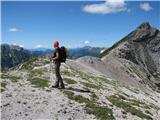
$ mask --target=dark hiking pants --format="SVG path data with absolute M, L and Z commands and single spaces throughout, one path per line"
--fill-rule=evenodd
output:
M 60 74 L 60 68 L 61 62 L 57 61 L 55 61 L 55 67 L 56 79 L 55 86 L 59 86 L 59 83 L 61 87 L 65 87 L 64 86 L 63 80 Z

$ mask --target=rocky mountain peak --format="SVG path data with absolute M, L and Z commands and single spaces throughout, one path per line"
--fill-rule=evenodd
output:
M 149 23 L 147 22 L 145 22 L 141 24 L 135 31 L 135 33 L 133 37 L 133 41 L 138 42 L 143 42 L 149 39 L 150 38 L 155 37 L 159 31 L 158 29 L 151 27 Z
M 150 24 L 148 23 L 150 22 L 144 22 L 137 28 L 140 29 L 146 29 L 146 30 L 151 28 Z
M 104 53 L 103 51 L 103 56 L 104 56 L 102 60 L 107 64 L 107 68 L 113 69 L 113 71 L 109 70 L 109 72 L 111 71 L 110 76 L 112 73 L 113 78 L 118 79 L 121 77 L 123 77 L 120 79 L 134 81 L 134 80 L 139 81 L 141 81 L 141 83 L 149 84 L 153 88 L 159 89 L 160 91 L 159 85 L 160 87 L 160 68 L 159 64 L 160 52 L 160 31 L 157 29 L 151 26 L 148 22 L 144 22 L 139 26 L 136 29 L 121 40 L 113 45 L 110 49 L 109 47 Z M 130 76 L 127 79 L 126 76 Z M 126 72 L 124 72 L 124 68 Z M 123 70 L 120 72 L 118 71 Z M 119 69 L 119 70 L 116 69 L 120 68 Z M 112 61 L 115 60 L 114 62 Z M 123 76 L 122 73 L 122 72 L 123 72 Z
M 17 45 L 11 45 L 9 46 L 11 50 L 12 49 L 13 49 L 18 51 L 23 50 L 25 49 Z
M 16 65 L 17 65 L 23 61 L 27 60 L 33 56 L 31 55 L 30 51 L 26 50 L 23 48 L 16 45 L 11 45 L 3 44 L 0 46 L 1 48 L 1 68 L 2 66 L 1 70 L 3 71 L 7 70 L 12 67 Z

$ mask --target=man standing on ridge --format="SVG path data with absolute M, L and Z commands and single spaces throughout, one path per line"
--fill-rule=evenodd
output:
M 59 42 L 58 41 L 54 41 L 53 45 L 55 49 L 54 55 L 51 57 L 50 56 L 50 60 L 54 61 L 55 65 L 56 80 L 55 85 L 51 87 L 56 88 L 64 89 L 65 88 L 64 85 L 63 80 L 60 73 L 61 58 L 61 49 L 59 47 Z M 59 86 L 60 84 L 60 88 Z

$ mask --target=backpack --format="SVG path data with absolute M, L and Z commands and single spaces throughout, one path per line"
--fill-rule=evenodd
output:
M 61 62 L 65 62 L 67 57 L 67 50 L 63 45 L 60 49 L 60 60 Z

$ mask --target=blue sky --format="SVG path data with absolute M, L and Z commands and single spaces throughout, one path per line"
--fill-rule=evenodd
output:
M 145 1 L 137 2 L 126 2 L 122 0 L 116 0 L 119 2 L 112 2 L 112 0 L 104 1 L 96 2 L 98 1 L 78 2 L 61 2 L 56 2 L 52 1 L 48 2 L 30 2 L 2 2 L 1 5 L 2 9 L 1 13 L 2 19 L 2 36 L 1 41 L 2 43 L 15 44 L 23 46 L 26 48 L 31 48 L 44 47 L 51 48 L 54 40 L 59 40 L 60 44 L 71 48 L 84 46 L 86 45 L 104 47 L 109 47 L 116 42 L 121 39 L 138 26 L 143 22 L 147 21 L 153 26 L 160 29 L 160 2 L 143 2 Z

